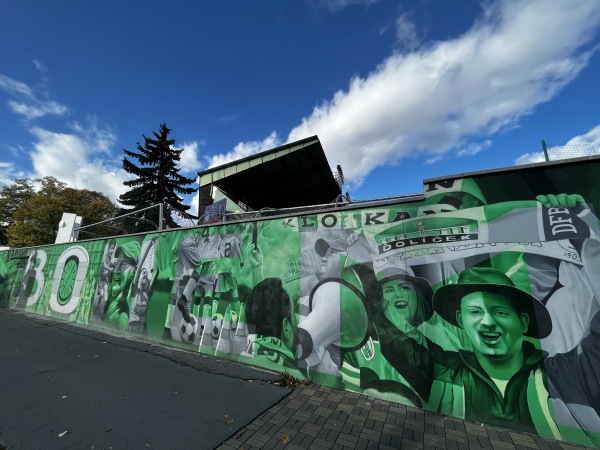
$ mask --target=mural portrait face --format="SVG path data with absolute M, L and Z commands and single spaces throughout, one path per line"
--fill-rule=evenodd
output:
M 384 313 L 389 320 L 397 326 L 398 318 L 408 322 L 416 315 L 419 300 L 415 286 L 411 282 L 397 279 L 385 282 L 381 284 L 384 302 Z
M 319 280 L 321 280 L 339 275 L 339 260 L 337 256 L 337 251 L 331 247 L 329 247 L 325 255 L 321 257 L 321 260 L 318 267 L 316 271 L 316 275 Z
M 527 331 L 529 320 L 528 315 L 517 311 L 512 301 L 504 296 L 496 293 L 478 291 L 467 295 L 462 299 L 460 309 L 457 313 L 457 321 L 472 342 L 474 352 L 497 360 L 510 359 L 522 351 L 523 334 Z

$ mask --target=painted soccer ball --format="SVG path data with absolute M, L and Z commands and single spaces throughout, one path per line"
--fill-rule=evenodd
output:
M 180 336 L 182 341 L 188 343 L 193 343 L 196 338 L 198 329 L 198 324 L 197 319 L 194 315 L 190 315 L 191 320 L 189 324 L 182 318 L 180 325 Z
M 220 314 L 217 314 L 213 315 L 212 320 L 212 331 L 211 329 L 213 339 L 218 339 L 220 334 L 220 331 L 222 327 L 223 323 L 223 315 L 219 313 Z

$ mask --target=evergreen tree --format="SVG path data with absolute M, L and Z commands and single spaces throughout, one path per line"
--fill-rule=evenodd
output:
M 133 188 L 120 196 L 119 201 L 122 205 L 132 208 L 123 210 L 124 213 L 145 208 L 162 202 L 164 206 L 164 227 L 173 228 L 178 226 L 171 215 L 174 210 L 188 214 L 189 205 L 184 205 L 179 195 L 195 193 L 195 188 L 185 186 L 195 182 L 195 180 L 180 175 L 178 165 L 183 149 L 177 149 L 173 147 L 176 141 L 168 136 L 171 131 L 164 122 L 157 133 L 153 131 L 154 139 L 143 135 L 144 142 L 143 146 L 138 142 L 137 147 L 138 153 L 124 149 L 123 168 L 137 178 L 124 182 L 124 184 Z M 143 218 L 158 224 L 158 211 L 153 209 L 145 212 Z M 141 222 L 136 225 L 135 231 L 146 231 L 150 229 L 147 222 Z M 139 165 L 132 162 L 133 158 L 138 161 Z

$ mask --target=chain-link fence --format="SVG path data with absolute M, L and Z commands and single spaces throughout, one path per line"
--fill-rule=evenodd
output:
M 573 158 L 600 155 L 600 144 L 563 145 L 546 147 L 544 142 L 543 145 L 547 161 L 554 161 Z

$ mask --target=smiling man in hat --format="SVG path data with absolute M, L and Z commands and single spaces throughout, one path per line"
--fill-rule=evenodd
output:
M 433 384 L 429 400 L 430 407 L 440 412 L 463 416 L 470 419 L 535 433 L 539 426 L 534 421 L 554 422 L 549 412 L 545 418 L 548 395 L 543 367 L 543 354 L 523 337 L 543 338 L 549 334 L 552 326 L 550 317 L 544 305 L 528 293 L 516 287 L 509 277 L 496 269 L 485 267 L 472 267 L 462 272 L 455 284 L 445 285 L 436 291 L 433 301 L 436 312 L 447 321 L 462 328 L 472 344 L 473 351 L 443 352 L 436 359 Z M 532 407 L 542 412 L 541 417 L 531 413 Z M 535 399 L 536 405 L 530 404 Z
M 456 283 L 443 286 L 436 291 L 433 299 L 434 309 L 445 320 L 462 328 L 472 343 L 473 351 L 447 352 L 431 346 L 435 362 L 432 373 L 432 383 L 428 406 L 436 411 L 560 439 L 566 439 L 588 445 L 598 445 L 600 441 L 600 419 L 594 408 L 594 400 L 600 392 L 596 356 L 598 352 L 600 329 L 600 315 L 596 315 L 591 322 L 590 333 L 574 351 L 545 358 L 543 352 L 525 338 L 541 339 L 548 336 L 552 329 L 552 320 L 545 306 L 533 296 L 517 287 L 505 273 L 489 267 L 471 267 L 460 274 Z

